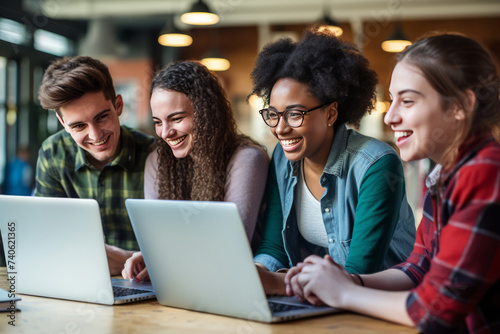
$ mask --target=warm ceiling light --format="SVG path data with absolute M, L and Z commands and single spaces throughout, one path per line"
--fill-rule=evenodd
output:
M 209 70 L 214 71 L 225 71 L 229 69 L 230 68 L 230 64 L 229 60 L 225 59 L 216 48 L 212 48 L 209 52 L 207 52 L 200 62 L 208 68 Z
M 177 47 L 183 47 L 191 45 L 193 41 L 192 37 L 190 35 L 183 32 L 176 27 L 172 20 L 170 20 L 160 33 L 160 35 L 158 38 L 158 43 L 164 46 Z
M 159 44 L 164 45 L 162 46 L 179 47 L 183 47 L 191 45 L 193 40 L 191 36 L 185 34 L 167 33 L 159 36 L 158 39 Z
M 318 22 L 318 26 L 319 24 L 318 30 L 319 32 L 328 31 L 334 35 L 338 37 L 342 35 L 343 33 L 343 29 L 339 26 L 337 22 L 331 18 L 325 13 L 325 15 Z
M 253 94 L 248 98 L 248 102 L 251 107 L 257 109 L 261 109 L 263 106 L 263 100 L 256 95 L 254 94 Z
M 225 71 L 229 69 L 230 67 L 230 63 L 227 59 L 223 58 L 203 58 L 201 61 L 202 64 L 212 71 Z
M 219 16 L 211 11 L 207 5 L 202 0 L 198 0 L 194 3 L 189 11 L 181 15 L 181 21 L 187 24 L 196 25 L 211 25 L 216 24 L 219 20 Z
M 400 24 L 396 23 L 394 29 L 389 38 L 382 42 L 381 46 L 383 50 L 387 52 L 391 52 L 395 53 L 403 51 L 406 47 L 412 44 L 405 35 L 402 30 Z

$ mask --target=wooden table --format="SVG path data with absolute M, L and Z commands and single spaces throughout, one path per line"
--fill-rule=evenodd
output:
M 95 334 L 108 333 L 207 333 L 239 333 L 243 334 L 262 333 L 340 333 L 344 334 L 355 333 L 363 334 L 380 333 L 417 333 L 414 329 L 356 314 L 346 312 L 338 314 L 276 324 L 267 324 L 162 306 L 155 300 L 145 301 L 122 305 L 108 306 L 24 295 L 19 295 L 22 299 L 18 304 L 18 311 L 13 314 L 15 326 L 11 326 L 8 312 L 0 313 L 0 333 L 91 333 Z M 0 269 L 0 288 L 8 289 L 7 277 L 5 267 Z

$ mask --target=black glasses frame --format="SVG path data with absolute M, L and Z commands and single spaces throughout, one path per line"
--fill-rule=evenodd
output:
M 303 123 L 304 119 L 304 116 L 310 112 L 327 106 L 331 103 L 327 103 L 321 105 L 304 111 L 304 110 L 297 109 L 293 108 L 287 109 L 281 112 L 277 111 L 276 112 L 278 116 L 278 119 L 275 125 L 271 125 L 267 123 L 265 118 L 263 114 L 265 111 L 269 111 L 269 108 L 266 108 L 259 110 L 259 114 L 260 113 L 262 118 L 266 125 L 270 127 L 276 127 L 279 123 L 279 119 L 285 115 L 285 113 L 292 111 L 298 112 L 302 112 L 302 117 L 301 121 L 299 125 L 294 126 L 288 123 L 287 118 L 288 117 L 284 117 L 284 120 L 287 125 L 294 128 L 300 127 Z

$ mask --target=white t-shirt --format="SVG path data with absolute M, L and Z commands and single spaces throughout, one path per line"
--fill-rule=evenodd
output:
M 313 244 L 323 247 L 328 248 L 328 244 L 327 235 L 321 212 L 321 204 L 310 191 L 306 184 L 303 169 L 303 161 L 301 161 L 299 176 L 297 182 L 295 201 L 295 209 L 297 218 L 297 222 L 299 231 L 304 238 L 304 239 Z

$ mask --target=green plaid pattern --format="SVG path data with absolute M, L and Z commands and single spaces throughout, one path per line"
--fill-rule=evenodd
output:
M 106 243 L 130 250 L 139 250 L 126 209 L 125 204 L 125 198 L 144 198 L 144 167 L 147 156 L 151 150 L 154 138 L 122 126 L 120 139 L 122 148 L 120 154 L 100 171 L 88 162 L 84 150 L 79 147 L 65 130 L 61 130 L 44 141 L 39 151 L 36 172 L 36 184 L 35 195 L 49 197 L 92 198 L 99 202 L 100 211 Z

